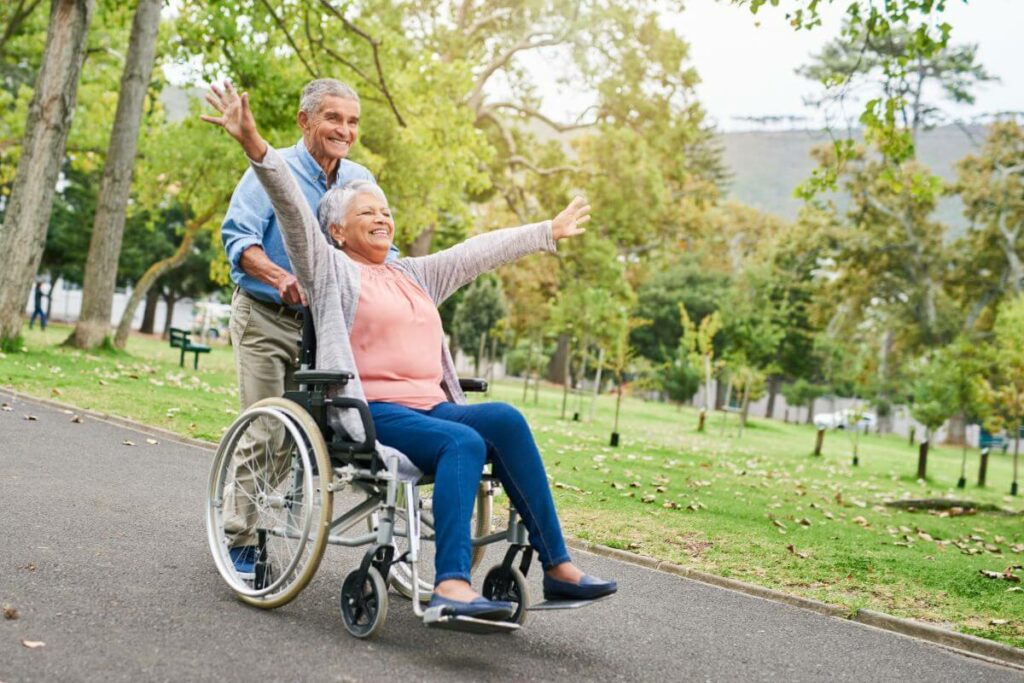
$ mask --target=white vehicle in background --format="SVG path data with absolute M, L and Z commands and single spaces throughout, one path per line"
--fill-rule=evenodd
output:
M 842 430 L 856 428 L 864 433 L 868 433 L 876 427 L 877 421 L 877 416 L 871 412 L 860 411 L 853 409 L 847 409 L 831 413 L 819 413 L 814 415 L 813 422 L 820 429 L 838 429 Z
M 216 302 L 200 301 L 193 304 L 193 319 L 190 330 L 204 341 L 217 340 L 229 341 L 230 305 Z

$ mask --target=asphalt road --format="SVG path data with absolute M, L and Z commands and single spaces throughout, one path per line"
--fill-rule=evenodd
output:
M 352 552 L 331 548 L 311 586 L 293 603 L 269 613 L 235 601 L 215 571 L 206 546 L 202 515 L 210 451 L 170 441 L 147 445 L 146 435 L 86 417 L 79 425 L 61 411 L 17 400 L 0 390 L 0 402 L 12 403 L 13 410 L 0 412 L 0 602 L 16 608 L 20 618 L 0 621 L 0 681 L 7 683 L 38 681 L 655 681 L 1024 681 L 1024 673 L 966 657 L 927 643 L 593 555 L 575 553 L 584 570 L 620 579 L 620 595 L 582 610 L 533 614 L 522 631 L 513 635 L 478 636 L 426 629 L 415 618 L 409 604 L 394 594 L 383 636 L 372 642 L 357 641 L 345 632 L 336 606 L 342 577 L 355 565 Z M 536 596 L 540 594 L 538 576 L 531 576 Z M 31 650 L 22 641 L 45 642 Z

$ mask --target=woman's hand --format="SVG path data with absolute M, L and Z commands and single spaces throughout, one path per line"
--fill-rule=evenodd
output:
M 583 197 L 577 195 L 567 207 L 552 220 L 552 238 L 557 241 L 569 237 L 573 237 L 584 233 L 585 229 L 578 226 L 590 220 L 590 206 Z
M 200 119 L 223 128 L 240 143 L 248 156 L 255 161 L 262 162 L 267 150 L 267 144 L 257 131 L 256 124 L 248 103 L 248 93 L 238 94 L 229 81 L 224 81 L 223 90 L 218 88 L 216 84 L 211 84 L 210 92 L 206 94 L 206 101 L 220 113 L 221 117 L 202 115 Z

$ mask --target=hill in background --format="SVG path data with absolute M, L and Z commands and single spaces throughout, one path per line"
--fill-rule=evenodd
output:
M 814 146 L 831 143 L 829 135 L 822 131 L 752 131 L 723 133 L 719 136 L 724 162 L 732 176 L 727 191 L 730 198 L 789 220 L 796 218 L 803 201 L 793 196 L 793 190 L 810 176 L 814 166 L 810 153 Z M 918 148 L 918 159 L 947 181 L 955 179 L 955 163 L 968 154 L 977 153 L 985 135 L 985 126 L 946 126 L 922 133 Z M 937 217 L 951 228 L 951 235 L 960 235 L 968 227 L 958 198 L 943 198 L 938 208 Z

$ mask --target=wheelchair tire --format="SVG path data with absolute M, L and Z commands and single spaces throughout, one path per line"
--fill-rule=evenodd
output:
M 511 602 L 516 606 L 516 610 L 507 621 L 517 624 L 521 626 L 526 622 L 528 607 L 530 601 L 529 590 L 525 577 L 519 569 L 515 567 L 507 568 L 503 565 L 496 565 L 489 570 L 485 577 L 482 589 L 482 594 L 486 599 Z
M 493 495 L 488 495 L 486 482 L 481 482 L 477 495 L 475 507 L 475 515 L 472 521 L 473 538 L 481 538 L 492 532 L 492 515 Z M 388 576 L 388 582 L 402 598 L 413 600 L 412 579 L 411 570 L 405 561 L 395 561 L 391 566 Z M 421 603 L 429 602 L 433 589 L 433 565 L 422 561 L 422 554 L 419 566 L 419 588 Z M 471 571 L 476 571 L 483 559 L 487 550 L 486 546 L 475 546 L 472 551 Z M 395 537 L 396 557 L 400 557 L 408 548 L 408 539 L 404 537 Z M 403 495 L 399 506 L 396 510 L 396 517 L 403 521 L 406 517 Z
M 333 493 L 327 484 L 331 481 L 333 470 L 320 429 L 310 415 L 295 402 L 281 398 L 268 398 L 255 403 L 243 412 L 228 429 L 221 441 L 211 469 L 206 515 L 209 544 L 219 573 L 242 601 L 267 610 L 281 606 L 296 598 L 316 572 L 325 550 L 333 511 Z M 229 555 L 230 538 L 225 529 L 225 502 L 228 486 L 233 483 L 232 457 L 241 442 L 255 453 L 277 452 L 279 456 L 272 462 L 268 456 L 262 467 L 248 467 L 255 496 L 248 494 L 264 546 L 258 548 L 258 580 L 250 582 L 239 575 Z M 262 451 L 258 446 L 261 436 L 264 441 Z M 323 474 L 318 482 L 313 471 Z
M 370 566 L 361 587 L 356 585 L 359 571 L 355 570 L 347 575 L 342 585 L 340 596 L 340 610 L 346 630 L 352 635 L 361 639 L 371 639 L 377 637 L 383 628 L 388 612 L 388 594 L 386 584 L 376 567 Z

